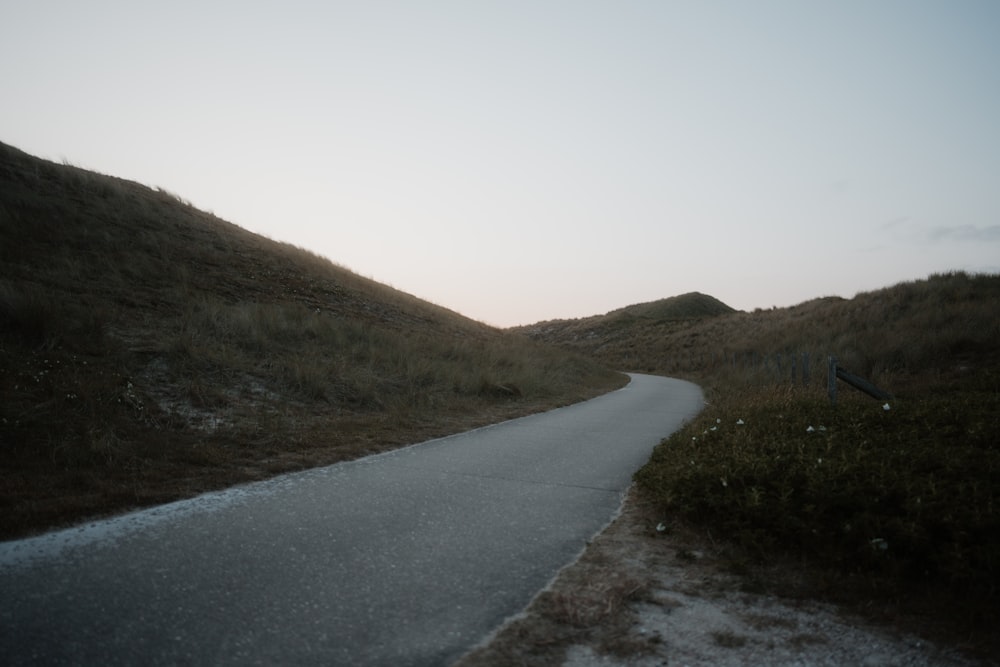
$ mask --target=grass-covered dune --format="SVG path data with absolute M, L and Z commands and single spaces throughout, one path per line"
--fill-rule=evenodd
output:
M 195 208 L 169 192 L 37 158 L 0 143 L 0 538 L 9 538 L 104 513 L 161 502 L 287 471 L 346 459 L 583 399 L 624 384 L 625 378 L 584 357 L 490 327 L 355 274 L 305 250 L 264 238 Z
M 524 328 L 529 335 L 587 353 L 615 367 L 689 377 L 704 386 L 709 406 L 685 428 L 663 442 L 636 478 L 644 497 L 657 504 L 666 522 L 685 521 L 732 548 L 733 563 L 740 567 L 763 562 L 796 562 L 814 569 L 811 593 L 851 602 L 869 611 L 912 615 L 959 641 L 1000 649 L 993 635 L 1000 606 L 1000 276 L 953 272 L 856 295 L 853 299 L 821 298 L 788 308 L 694 316 L 679 310 L 657 317 L 632 318 L 626 326 L 616 314 L 567 322 L 551 322 Z M 844 367 L 893 395 L 889 400 L 876 400 L 838 381 L 836 406 L 827 394 L 827 359 L 833 354 Z M 810 362 L 808 379 L 804 379 L 804 352 Z

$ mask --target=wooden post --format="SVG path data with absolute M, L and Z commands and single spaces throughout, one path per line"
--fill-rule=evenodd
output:
M 836 368 L 836 374 L 837 378 L 842 379 L 850 385 L 874 398 L 881 400 L 887 400 L 891 399 L 891 395 L 877 387 L 873 384 L 863 378 L 852 374 L 841 368 Z
M 880 389 L 870 382 L 865 379 L 855 375 L 838 366 L 836 357 L 830 355 L 829 359 L 828 382 L 828 392 L 832 405 L 836 406 L 837 396 L 837 380 L 839 379 L 844 381 L 851 386 L 865 393 L 874 398 L 881 400 L 889 400 L 892 398 L 890 394 Z

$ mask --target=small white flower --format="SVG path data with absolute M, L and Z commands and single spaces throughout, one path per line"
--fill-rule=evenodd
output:
M 727 481 L 725 478 L 720 478 L 721 483 L 723 487 L 727 487 L 728 486 Z
M 885 411 L 889 411 L 890 409 L 890 405 L 889 403 L 885 403 L 883 406 L 883 410 Z
M 814 427 L 813 427 L 810 425 L 806 430 L 807 432 L 811 432 L 810 433 L 815 431 Z
M 716 422 L 717 424 L 721 424 L 722 421 L 721 418 L 717 418 Z
M 660 533 L 664 532 L 666 530 L 666 526 L 661 522 L 657 524 L 656 529 L 657 532 Z
M 827 430 L 826 427 L 821 425 L 818 429 L 820 431 L 825 431 Z
M 870 542 L 873 548 L 882 551 L 888 550 L 888 544 L 886 540 L 882 538 L 873 538 Z
M 743 425 L 745 424 L 744 420 L 740 419 L 738 419 L 736 423 L 738 425 Z
M 709 429 L 711 431 L 715 431 L 717 430 L 717 426 L 714 426 Z

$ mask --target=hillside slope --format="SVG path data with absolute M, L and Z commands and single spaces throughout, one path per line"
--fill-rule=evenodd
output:
M 302 249 L 269 240 L 195 208 L 168 192 L 36 158 L 0 143 L 0 449 L 0 537 L 10 537 L 96 514 L 160 502 L 279 472 L 336 461 L 585 398 L 623 383 L 623 377 L 580 357 L 500 331 L 362 277 Z
M 708 295 L 694 292 L 646 303 L 636 304 L 614 310 L 605 314 L 570 320 L 550 320 L 511 329 L 532 339 L 554 344 L 605 360 L 611 367 L 649 372 L 661 372 L 665 370 L 657 363 L 665 350 L 673 346 L 673 336 L 703 321 L 735 313 L 735 309 Z
M 603 315 L 577 320 L 542 322 L 517 329 L 527 336 L 593 356 L 611 367 L 634 371 L 673 374 L 711 382 L 722 371 L 747 371 L 760 381 L 790 380 L 794 368 L 801 380 L 805 354 L 811 367 L 810 381 L 822 386 L 827 358 L 832 354 L 854 372 L 904 385 L 1000 364 L 1000 276 L 952 272 L 859 294 L 850 300 L 837 297 L 817 298 L 792 307 L 738 313 L 729 308 L 697 309 L 703 295 L 674 296 L 677 304 L 695 304 L 695 307 L 677 307 L 671 316 L 642 316 L 643 308 L 633 306 Z M 670 304 L 670 298 L 655 304 Z

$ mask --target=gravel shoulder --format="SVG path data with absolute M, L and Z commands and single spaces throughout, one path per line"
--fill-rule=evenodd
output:
M 665 524 L 632 490 L 617 518 L 589 544 L 577 561 L 565 568 L 523 613 L 511 619 L 487 641 L 455 663 L 458 667 L 514 665 L 580 667 L 650 667 L 663 665 L 716 666 L 763 664 L 775 666 L 830 665 L 856 665 L 870 667 L 963 667 L 998 663 L 976 659 L 954 647 L 936 644 L 900 629 L 900 623 L 882 623 L 807 597 L 779 597 L 768 592 L 776 581 L 795 596 L 804 573 L 778 568 L 749 577 L 731 572 L 721 546 L 688 527 Z

